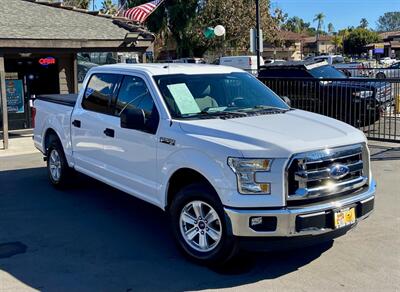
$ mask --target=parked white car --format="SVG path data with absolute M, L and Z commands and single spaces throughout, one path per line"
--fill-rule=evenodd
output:
M 310 57 L 306 60 L 322 61 L 320 62 L 325 61 L 330 65 L 343 72 L 346 76 L 351 77 L 368 77 L 369 72 L 368 69 L 369 65 L 365 62 L 345 62 L 344 56 L 340 55 L 323 55 L 325 56 L 320 56 Z
M 172 63 L 183 63 L 200 64 L 206 64 L 205 60 L 202 58 L 182 58 L 174 60 L 173 59 Z
M 397 61 L 398 63 L 398 60 L 390 58 L 391 57 L 387 57 L 383 58 L 379 60 L 379 64 L 386 66 L 390 66 L 396 63 Z
M 370 70 L 370 76 L 374 77 L 378 79 L 395 78 L 400 78 L 400 61 L 397 62 L 386 68 L 382 68 L 378 69 Z
M 287 62 L 285 61 L 287 60 L 279 59 L 265 59 L 264 62 L 266 64 L 281 63 Z
M 239 69 L 223 66 L 180 64 L 119 64 L 96 67 L 89 71 L 79 95 L 41 95 L 34 103 L 36 111 L 34 135 L 34 144 L 46 157 L 49 180 L 56 188 L 68 185 L 73 170 L 78 171 L 155 205 L 169 213 L 170 222 L 176 242 L 183 252 L 200 262 L 209 264 L 225 262 L 241 249 L 267 249 L 279 239 L 298 244 L 299 240 L 305 237 L 316 243 L 344 234 L 372 212 L 375 198 L 375 183 L 371 175 L 369 154 L 365 137 L 362 132 L 340 121 L 313 113 L 291 108 L 278 96 L 253 76 Z
M 220 66 L 221 65 L 230 66 L 241 69 L 248 72 L 253 74 L 257 74 L 257 56 L 227 56 L 225 57 L 221 57 L 219 61 Z M 264 66 L 264 62 L 263 58 L 260 58 L 260 66 Z

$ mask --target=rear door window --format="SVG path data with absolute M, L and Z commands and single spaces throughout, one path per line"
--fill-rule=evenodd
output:
M 119 85 L 121 79 L 121 75 L 115 74 L 109 74 L 97 73 L 92 75 L 86 88 L 82 102 L 82 106 L 84 109 L 100 113 L 111 114 L 111 104 L 113 100 Z

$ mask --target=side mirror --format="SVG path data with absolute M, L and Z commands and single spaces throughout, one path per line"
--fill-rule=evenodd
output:
M 285 102 L 290 106 L 291 106 L 291 100 L 286 96 L 282 96 L 281 99 Z
M 142 109 L 126 107 L 121 113 L 120 116 L 120 124 L 121 128 L 133 129 L 138 130 L 145 130 L 145 125 L 146 119 L 144 111 Z

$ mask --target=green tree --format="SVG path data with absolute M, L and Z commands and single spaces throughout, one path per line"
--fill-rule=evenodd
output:
M 316 14 L 313 20 L 315 22 L 317 22 L 317 40 L 319 37 L 319 35 L 322 30 L 322 26 L 324 22 L 325 16 L 323 13 L 319 13 L 317 14 Z
M 384 15 L 379 17 L 377 24 L 377 30 L 380 31 L 393 31 L 400 30 L 400 12 L 396 11 L 397 12 L 388 12 L 384 13 Z
M 288 14 L 283 12 L 283 10 L 279 8 L 276 8 L 274 12 L 274 19 L 278 27 L 280 28 L 284 25 L 287 20 L 288 16 Z
M 310 28 L 310 23 L 308 22 L 306 22 L 301 18 L 297 16 L 293 16 L 295 17 L 288 18 L 286 22 L 282 27 L 285 31 L 286 30 L 298 33 L 302 33 L 307 32 Z
M 335 53 L 337 53 L 339 49 L 342 49 L 343 47 L 343 37 L 339 35 L 334 35 L 332 38 L 332 43 L 335 47 Z
M 362 18 L 360 21 L 359 29 L 360 28 L 364 28 L 364 29 L 368 28 L 369 24 L 368 20 L 366 18 Z
M 367 44 L 376 42 L 380 41 L 379 35 L 375 32 L 364 28 L 356 28 L 348 33 L 348 35 L 344 40 L 344 52 L 348 54 L 360 54 L 367 51 L 365 47 Z
M 188 33 L 193 41 L 191 45 L 194 53 L 200 56 L 209 48 L 219 48 L 222 46 L 226 46 L 237 51 L 242 50 L 247 50 L 249 47 L 249 29 L 256 27 L 255 18 L 255 1 L 241 0 L 209 0 L 204 2 L 204 6 L 200 6 L 198 16 L 192 22 L 188 29 Z M 270 8 L 268 0 L 260 0 L 260 19 L 264 40 L 273 41 L 276 37 L 277 23 L 275 19 L 271 17 L 269 12 Z M 202 32 L 205 27 L 213 27 L 219 24 L 223 25 L 226 30 L 225 42 L 219 37 L 209 40 L 205 38 Z
M 102 5 L 101 12 L 105 14 L 114 15 L 117 13 L 118 9 L 116 5 L 114 4 L 112 0 L 103 0 Z
M 173 38 L 177 46 L 177 53 L 179 57 L 185 57 L 192 56 L 201 57 L 208 49 L 219 48 L 224 45 L 237 49 L 247 49 L 249 46 L 249 32 L 250 28 L 255 27 L 255 5 L 254 1 L 244 0 L 167 0 L 146 20 L 146 24 L 149 30 L 159 35 L 170 36 Z M 264 38 L 273 38 L 276 34 L 276 23 L 269 13 L 269 0 L 260 0 L 261 28 L 262 26 Z M 226 30 L 225 42 L 222 37 L 215 37 L 212 39 L 207 39 L 203 34 L 204 29 L 208 27 L 214 27 L 219 24 L 224 26 Z M 128 2 L 130 7 L 139 5 L 149 0 L 136 0 Z
M 345 51 L 345 42 L 349 36 L 350 32 L 354 29 L 352 28 L 344 28 L 346 29 L 339 30 L 337 34 L 341 39 L 341 42 L 340 47 L 343 52 Z
M 332 23 L 329 23 L 328 26 L 328 32 L 329 34 L 333 34 L 334 32 L 334 27 Z
M 146 24 L 149 30 L 159 35 L 167 36 L 171 35 L 177 44 L 178 56 L 188 56 L 187 47 L 191 45 L 189 39 L 188 41 L 186 31 L 198 12 L 199 4 L 197 0 L 166 0 L 163 4 L 158 7 L 149 17 L 146 21 Z M 133 7 L 150 1 L 147 0 L 132 0 L 128 2 L 128 7 Z

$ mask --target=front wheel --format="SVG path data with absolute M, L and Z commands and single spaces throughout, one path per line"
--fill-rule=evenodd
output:
M 223 264 L 234 256 L 237 251 L 237 247 L 235 239 L 229 232 L 222 205 L 218 198 L 216 193 L 210 187 L 200 184 L 192 184 L 181 189 L 176 195 L 171 205 L 170 210 L 171 225 L 174 236 L 179 248 L 187 255 L 198 262 L 204 264 Z

